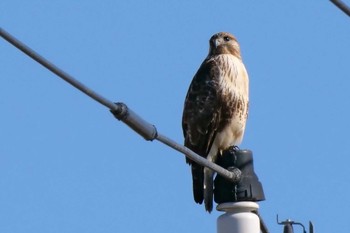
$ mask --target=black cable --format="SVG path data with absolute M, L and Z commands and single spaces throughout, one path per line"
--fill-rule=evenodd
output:
M 340 0 L 329 0 L 340 9 L 346 14 L 349 16 L 350 16 L 350 9 L 345 3 Z

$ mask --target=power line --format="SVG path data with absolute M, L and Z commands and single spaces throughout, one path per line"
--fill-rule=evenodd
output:
M 350 16 L 350 9 L 345 3 L 340 0 L 329 0 L 335 5 L 346 14 L 349 16 Z
M 118 120 L 121 120 L 136 132 L 147 140 L 152 141 L 155 139 L 172 148 L 184 154 L 185 156 L 203 166 L 210 168 L 222 176 L 234 182 L 238 182 L 240 178 L 239 173 L 231 172 L 212 162 L 211 162 L 195 153 L 186 147 L 159 133 L 154 125 L 150 124 L 135 113 L 123 103 L 115 103 L 105 98 L 68 74 L 46 59 L 4 30 L 5 29 L 0 28 L 0 35 L 7 41 L 27 55 L 64 80 L 96 101 L 110 109 L 110 110 Z

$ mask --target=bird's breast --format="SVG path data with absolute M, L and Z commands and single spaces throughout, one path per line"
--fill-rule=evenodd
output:
M 219 79 L 220 95 L 222 104 L 221 109 L 221 117 L 220 122 L 214 143 L 215 143 L 220 150 L 224 150 L 231 146 L 238 146 L 241 142 L 243 138 L 248 113 L 249 95 L 249 80 L 247 72 L 244 65 L 240 59 L 234 56 L 225 54 L 220 58 L 218 63 L 220 71 Z

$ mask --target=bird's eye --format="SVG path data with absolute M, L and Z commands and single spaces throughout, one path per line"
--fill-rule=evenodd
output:
M 225 36 L 224 39 L 226 42 L 230 41 L 230 38 L 227 36 Z

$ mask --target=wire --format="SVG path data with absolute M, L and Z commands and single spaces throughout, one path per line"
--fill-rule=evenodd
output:
M 182 153 L 187 157 L 201 165 L 209 168 L 213 170 L 219 174 L 220 175 L 228 179 L 233 182 L 238 182 L 240 179 L 240 174 L 235 173 L 231 172 L 212 162 L 211 162 L 204 158 L 198 155 L 188 148 L 184 146 L 179 144 L 163 135 L 159 134 L 158 133 L 157 140 Z
M 238 182 L 240 178 L 234 173 L 227 170 L 212 162 L 211 162 L 195 153 L 186 147 L 177 143 L 169 138 L 157 132 L 157 130 L 155 126 L 149 123 L 136 114 L 123 103 L 114 103 L 100 95 L 77 80 L 67 73 L 62 70 L 30 48 L 7 32 L 4 29 L 0 28 L 0 35 L 7 41 L 27 55 L 61 78 L 93 99 L 110 109 L 110 110 L 118 120 L 122 121 L 135 131 L 146 139 L 151 141 L 155 139 L 172 148 L 184 154 L 185 156 L 203 166 L 210 168 L 222 176 L 234 182 Z
M 30 57 L 61 78 L 89 96 L 97 101 L 103 105 L 111 109 L 115 109 L 116 107 L 114 103 L 106 99 L 89 88 L 77 80 L 73 78 L 73 77 L 56 66 L 43 57 L 27 46 L 21 42 L 4 30 L 4 29 L 0 28 L 0 33 L 3 38 L 23 52 Z
M 349 16 L 350 16 L 350 9 L 345 3 L 340 0 L 329 0 L 340 9 L 346 14 Z

